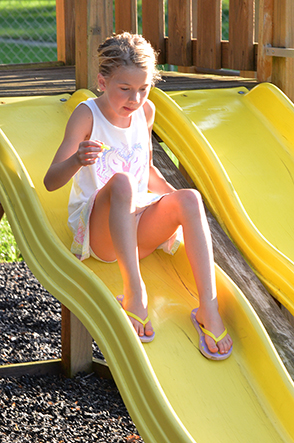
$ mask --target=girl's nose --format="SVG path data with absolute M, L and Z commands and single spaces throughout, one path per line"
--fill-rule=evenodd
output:
M 135 93 L 135 92 L 131 94 L 129 99 L 131 102 L 138 103 L 140 102 L 140 96 L 139 92 Z

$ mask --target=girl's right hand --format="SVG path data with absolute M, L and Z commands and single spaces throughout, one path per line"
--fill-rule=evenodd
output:
M 105 144 L 104 146 L 102 142 L 99 141 L 87 140 L 86 141 L 82 141 L 79 145 L 76 155 L 78 162 L 81 166 L 88 166 L 94 164 L 101 155 L 102 155 L 104 148 Z

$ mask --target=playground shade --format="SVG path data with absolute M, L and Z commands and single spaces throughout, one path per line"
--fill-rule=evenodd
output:
M 202 194 L 209 208 L 232 239 L 269 291 L 294 315 L 294 238 L 293 231 L 294 209 L 294 104 L 273 84 L 264 83 L 258 85 L 249 92 L 245 87 L 228 89 L 187 91 L 164 93 L 158 89 L 151 92 L 151 97 L 157 107 L 155 130 L 180 160 Z
M 149 311 L 156 333 L 154 342 L 141 345 L 124 311 L 114 297 L 122 293 L 122 281 L 117 264 L 104 264 L 91 258 L 81 263 L 68 251 L 72 240 L 67 224 L 67 206 L 70 184 L 52 193 L 47 192 L 43 185 L 43 177 L 62 139 L 66 123 L 72 111 L 79 102 L 93 95 L 88 91 L 82 90 L 70 95 L 43 97 L 2 99 L 0 107 L 0 200 L 4 207 L 21 251 L 29 267 L 42 284 L 83 322 L 104 354 L 119 390 L 133 420 L 146 443 L 229 442 L 292 442 L 294 437 L 293 411 L 294 407 L 294 386 L 260 321 L 241 292 L 217 266 L 217 283 L 221 314 L 234 342 L 233 354 L 228 360 L 217 362 L 207 360 L 199 352 L 198 337 L 190 319 L 190 311 L 198 306 L 198 298 L 183 244 L 173 258 L 159 250 L 140 262 L 149 297 Z

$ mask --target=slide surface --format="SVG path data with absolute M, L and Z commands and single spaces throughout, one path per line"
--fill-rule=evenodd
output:
M 156 333 L 154 341 L 145 345 L 141 344 L 122 309 L 114 297 L 122 292 L 122 281 L 117 265 L 100 263 L 91 258 L 81 264 L 69 251 L 71 236 L 67 226 L 67 202 L 70 184 L 50 194 L 43 187 L 43 177 L 62 139 L 67 119 L 77 103 L 92 95 L 87 91 L 78 91 L 72 97 L 68 95 L 45 97 L 1 99 L 0 108 L 0 198 L 26 262 L 43 285 L 81 320 L 98 344 L 108 363 L 116 383 L 133 420 L 146 443 L 191 443 L 264 442 L 268 443 L 293 442 L 294 436 L 293 412 L 294 408 L 294 386 L 262 325 L 244 296 L 217 266 L 217 282 L 221 314 L 234 340 L 233 355 L 223 362 L 209 361 L 200 354 L 197 334 L 189 318 L 191 310 L 199 305 L 192 274 L 182 245 L 173 258 L 160 250 L 140 262 L 150 301 L 149 311 Z
M 165 93 L 155 89 L 150 94 L 157 108 L 156 120 L 154 128 L 157 133 L 176 155 L 202 194 L 209 208 L 230 236 L 256 273 L 271 293 L 294 315 L 294 178 L 294 106 L 278 88 L 268 82 L 257 86 L 249 92 L 245 87 L 241 88 L 185 91 Z

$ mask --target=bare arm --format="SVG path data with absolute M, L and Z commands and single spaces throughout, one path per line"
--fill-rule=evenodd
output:
M 57 189 L 63 186 L 78 172 L 80 168 L 94 163 L 101 152 L 102 142 L 89 140 L 92 128 L 92 114 L 90 110 L 87 106 L 83 105 L 75 109 L 68 122 L 65 132 L 64 138 L 48 170 L 44 179 L 44 184 L 47 190 L 52 191 Z
M 167 182 L 161 173 L 153 164 L 152 138 L 152 129 L 154 120 L 155 112 L 155 108 L 152 102 L 148 101 L 144 104 L 144 109 L 147 121 L 149 133 L 149 145 L 150 153 L 149 176 L 149 180 L 148 187 L 150 191 L 159 194 L 170 193 L 176 190 L 172 185 Z

